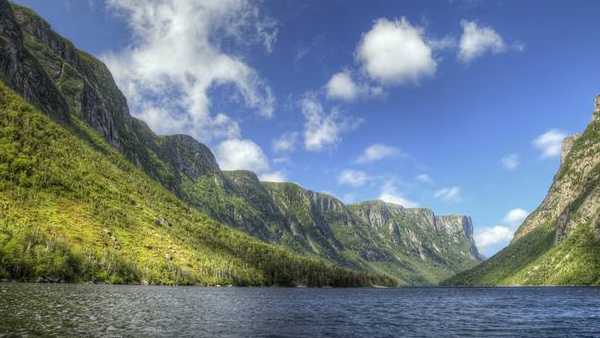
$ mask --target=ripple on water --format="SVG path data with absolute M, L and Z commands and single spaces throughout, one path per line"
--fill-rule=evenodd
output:
M 360 337 L 593 337 L 600 336 L 600 288 L 410 288 L 388 289 L 228 288 L 138 286 L 18 284 L 0 284 L 0 336 L 93 337 Z

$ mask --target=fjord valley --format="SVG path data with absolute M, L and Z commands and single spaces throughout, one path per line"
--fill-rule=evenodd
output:
M 251 171 L 222 171 L 209 148 L 187 135 L 157 135 L 142 121 L 131 116 L 125 97 L 116 85 L 108 68 L 96 58 L 75 48 L 72 43 L 52 30 L 49 24 L 31 10 L 4 0 L 0 1 L 0 278 L 9 280 L 173 284 L 317 286 L 357 286 L 411 284 L 434 284 L 483 261 L 473 238 L 473 225 L 470 217 L 462 215 L 439 216 L 429 209 L 409 208 L 379 200 L 346 205 L 333 196 L 304 189 L 295 183 L 263 182 Z
M 464 272 L 444 281 L 446 285 L 600 285 L 600 206 L 598 198 L 600 194 L 600 158 L 598 150 L 600 137 L 600 95 L 594 100 L 595 106 L 592 115 L 592 120 L 583 133 L 565 138 L 562 145 L 560 168 L 554 179 L 546 197 L 540 205 L 523 223 L 518 229 L 509 246 L 473 269 Z
M 490 0 L 486 1 L 347 0 L 327 1 L 276 0 L 0 0 L 0 337 L 169 337 L 288 338 L 600 337 L 600 77 L 599 2 L 580 0 L 543 2 Z

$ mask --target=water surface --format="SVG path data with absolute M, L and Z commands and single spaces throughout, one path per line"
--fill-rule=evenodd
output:
M 0 284 L 0 337 L 26 336 L 71 337 L 339 337 L 575 337 L 600 337 L 600 288 L 552 287 L 530 288 L 413 288 L 385 289 L 239 288 L 177 287 L 147 286 L 14 284 Z

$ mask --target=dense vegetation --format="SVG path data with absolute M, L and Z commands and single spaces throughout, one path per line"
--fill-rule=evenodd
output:
M 221 172 L 212 152 L 193 138 L 183 135 L 158 136 L 142 121 L 130 116 L 126 100 L 108 69 L 100 60 L 75 48 L 72 43 L 52 30 L 49 24 L 30 9 L 0 0 L 0 22 L 7 22 L 0 36 L 0 78 L 42 113 L 61 124 L 71 141 L 55 144 L 35 143 L 32 131 L 12 146 L 7 145 L 5 189 L 7 208 L 2 219 L 5 229 L 1 239 L 8 251 L 3 255 L 5 264 L 19 262 L 17 268 L 5 269 L 4 274 L 29 279 L 50 274 L 64 275 L 71 279 L 124 281 L 143 280 L 165 283 L 308 284 L 369 284 L 369 273 L 384 284 L 394 280 L 404 284 L 434 284 L 479 262 L 471 236 L 465 233 L 461 225 L 437 228 L 435 215 L 429 210 L 409 210 L 375 201 L 373 212 L 387 223 L 373 226 L 367 216 L 358 214 L 373 206 L 368 203 L 348 207 L 332 196 L 309 191 L 295 184 L 260 182 L 254 173 L 245 171 Z M 62 259 L 39 263 L 41 255 L 31 254 L 40 247 Z M 20 126 L 14 120 L 5 132 L 10 141 Z M 63 274 L 47 268 L 27 269 L 31 266 L 66 266 Z M 242 231 L 260 240 L 256 240 L 217 224 L 213 220 Z M 364 272 L 357 273 L 334 266 L 329 263 Z M 17 186 L 18 196 L 10 195 Z M 334 275 L 346 278 L 334 281 Z
M 75 118 L 71 122 L 88 142 L 84 141 L 25 102 L 4 84 L 0 82 L 0 278 L 34 281 L 41 277 L 53 280 L 125 283 L 141 282 L 171 284 L 300 285 L 316 286 L 321 285 L 349 286 L 379 284 L 393 285 L 393 280 L 337 267 L 317 259 L 299 257 L 282 248 L 270 245 L 219 224 L 181 201 L 143 173 L 105 142 L 97 133 Z
M 474 268 L 458 274 L 449 279 L 445 280 L 440 284 L 457 286 L 466 285 L 495 285 L 510 284 L 509 281 L 514 275 L 532 263 L 551 248 L 554 238 L 554 233 L 549 226 L 544 226 L 533 231 Z

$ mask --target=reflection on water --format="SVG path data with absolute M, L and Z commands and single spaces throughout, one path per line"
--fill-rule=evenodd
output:
M 387 289 L 233 288 L 85 285 L 9 284 L 0 284 L 0 336 L 111 337 L 375 337 L 600 337 L 600 288 L 411 288 Z

